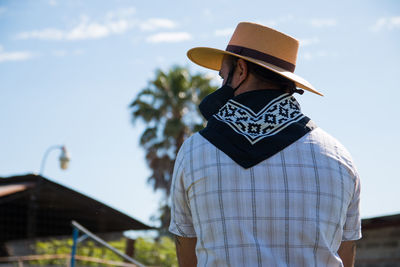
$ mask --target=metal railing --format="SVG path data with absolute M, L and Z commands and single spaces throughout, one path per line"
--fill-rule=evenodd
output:
M 29 266 L 37 263 L 33 263 L 36 261 L 49 260 L 59 260 L 63 263 L 65 259 L 65 266 L 70 267 L 75 267 L 75 261 L 83 261 L 102 264 L 119 267 L 146 267 L 143 264 L 135 260 L 129 256 L 123 253 L 109 244 L 105 241 L 75 221 L 71 221 L 73 229 L 73 245 L 71 250 L 71 254 L 54 254 L 36 255 L 16 256 L 0 257 L 0 266 L 5 266 L 2 264 L 12 263 L 14 267 L 16 263 L 18 267 L 23 267 L 24 265 Z M 108 260 L 88 256 L 76 255 L 77 249 L 78 244 L 83 241 L 88 238 L 89 238 L 110 250 L 126 261 L 124 262 L 120 261 Z
M 141 267 L 145 267 L 145 265 L 144 265 L 118 250 L 110 245 L 102 239 L 88 230 L 77 222 L 76 221 L 72 221 L 73 231 L 73 244 L 71 252 L 71 256 L 70 267 L 75 267 L 75 263 L 77 244 L 82 241 L 89 237 L 90 238 L 95 241 L 104 246 L 118 255 L 127 261 L 132 263 L 136 266 Z M 85 234 L 80 237 L 79 236 L 79 232 L 81 232 Z

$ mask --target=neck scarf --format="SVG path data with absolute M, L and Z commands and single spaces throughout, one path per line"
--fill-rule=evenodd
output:
M 200 131 L 201 135 L 227 155 L 238 164 L 245 168 L 249 168 L 268 158 L 277 153 L 296 141 L 315 128 L 317 126 L 307 117 L 301 113 L 299 104 L 294 97 L 290 94 L 272 90 L 258 90 L 241 94 L 230 99 L 225 105 L 220 108 L 218 112 L 208 119 L 207 127 Z

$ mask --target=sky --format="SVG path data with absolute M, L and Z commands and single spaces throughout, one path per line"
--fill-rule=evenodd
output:
M 84 193 L 145 223 L 156 225 L 150 218 L 156 214 L 161 198 L 146 181 L 150 173 L 138 142 L 145 125 L 140 122 L 132 124 L 129 105 L 140 90 L 146 87 L 158 68 L 166 70 L 175 65 L 188 67 L 192 73 L 217 76 L 215 72 L 196 66 L 187 59 L 186 51 L 194 46 L 207 46 L 224 50 L 236 25 L 242 21 L 257 22 L 284 32 L 298 39 L 300 46 L 295 73 L 309 81 L 324 97 L 307 92 L 297 98 L 305 114 L 313 119 L 317 125 L 338 139 L 352 154 L 360 175 L 362 184 L 361 215 L 365 218 L 400 213 L 399 144 L 399 128 L 400 68 L 400 2 L 395 0 L 322 1 L 318 0 L 292 1 L 236 1 L 218 0 L 188 1 L 68 0 L 28 0 L 12 1 L 0 0 L 0 177 L 5 177 L 38 172 L 46 149 L 54 145 L 65 145 L 71 156 L 70 167 L 64 171 L 58 167 L 59 150 L 52 151 L 48 157 L 42 174 L 48 179 Z M 212 82 L 218 85 L 221 81 L 216 78 Z

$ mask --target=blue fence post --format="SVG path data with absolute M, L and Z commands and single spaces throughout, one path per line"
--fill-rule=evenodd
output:
M 75 226 L 73 229 L 73 244 L 71 252 L 71 258 L 70 267 L 75 267 L 75 259 L 77 244 L 78 243 L 79 231 Z

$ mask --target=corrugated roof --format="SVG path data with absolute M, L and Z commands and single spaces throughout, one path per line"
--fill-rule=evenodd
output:
M 81 193 L 37 175 L 26 175 L 4 178 L 0 178 L 0 243 L 11 240 L 62 235 L 70 235 L 72 230 L 71 224 L 71 220 L 77 221 L 81 224 L 95 233 L 118 232 L 129 230 L 144 230 L 153 228 L 123 213 Z

